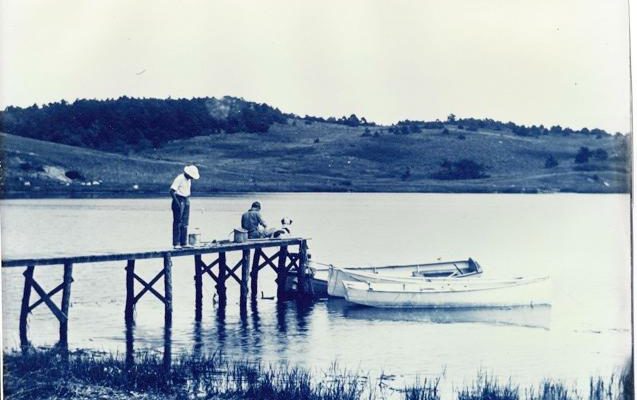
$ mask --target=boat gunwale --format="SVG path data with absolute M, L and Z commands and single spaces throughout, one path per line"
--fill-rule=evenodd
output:
M 404 264 L 391 265 L 373 266 L 364 266 L 342 267 L 332 266 L 328 268 L 331 268 L 343 270 L 361 270 L 380 269 L 403 268 L 423 267 L 430 266 L 438 266 L 450 264 L 462 263 L 469 264 L 469 259 L 462 259 L 464 260 L 446 261 L 441 261 L 433 263 Z M 474 259 L 473 263 L 477 263 Z
M 382 275 L 377 273 L 358 271 L 352 273 L 348 270 L 338 269 L 350 275 L 357 275 L 358 277 L 378 280 L 381 281 L 388 281 L 388 283 L 401 282 L 403 281 L 411 283 L 436 282 L 453 281 L 462 281 L 461 278 L 476 277 L 482 276 L 482 272 L 470 272 L 462 275 L 444 276 L 439 277 L 435 276 L 430 277 L 426 276 L 410 276 Z M 484 279 L 480 280 L 484 282 Z
M 442 293 L 446 294 L 455 293 L 459 294 L 461 293 L 491 290 L 507 289 L 522 286 L 526 286 L 535 283 L 539 283 L 544 281 L 549 282 L 550 280 L 550 276 L 542 276 L 544 277 L 528 278 L 505 285 L 499 286 L 493 286 L 478 288 L 463 289 L 455 290 L 409 290 L 405 288 L 401 291 L 381 289 L 374 289 L 370 286 L 375 284 L 388 285 L 400 285 L 400 282 L 382 283 L 378 283 L 362 281 L 343 281 L 346 293 L 351 288 L 354 290 L 369 292 L 368 291 L 379 293 L 416 294 L 435 294 Z M 367 284 L 367 289 L 360 288 L 355 286 L 361 286 Z

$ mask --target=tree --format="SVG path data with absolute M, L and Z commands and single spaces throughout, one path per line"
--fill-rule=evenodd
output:
M 407 166 L 404 171 L 402 175 L 401 174 L 401 179 L 404 181 L 410 178 L 411 176 L 411 168 L 408 166 Z
M 557 167 L 559 163 L 558 162 L 552 154 L 551 154 L 546 158 L 545 163 L 545 168 L 547 168 L 548 169 Z
M 599 148 L 592 152 L 592 156 L 596 159 L 602 161 L 607 160 L 608 158 L 608 154 L 606 150 Z
M 486 167 L 481 164 L 469 159 L 461 159 L 461 160 L 454 162 L 445 159 L 440 165 L 440 169 L 431 176 L 435 179 L 447 180 L 466 179 L 476 179 L 485 178 L 489 176 L 485 173 Z
M 580 148 L 578 152 L 575 157 L 575 163 L 586 163 L 588 162 L 590 157 L 591 157 L 591 153 L 588 147 L 580 147 Z
M 451 113 L 450 113 L 447 118 L 447 122 L 452 123 L 456 122 L 456 118 L 455 114 Z

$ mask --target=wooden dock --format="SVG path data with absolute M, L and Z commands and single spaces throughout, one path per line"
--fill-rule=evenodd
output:
M 165 329 L 171 330 L 173 307 L 172 264 L 173 257 L 193 257 L 195 309 L 195 321 L 201 321 L 203 304 L 203 285 L 205 277 L 209 276 L 214 282 L 220 305 L 225 306 L 227 296 L 226 292 L 228 279 L 235 280 L 239 285 L 241 310 L 246 310 L 248 295 L 256 302 L 257 296 L 259 271 L 269 266 L 276 272 L 277 296 L 280 300 L 285 297 L 285 286 L 289 274 L 294 274 L 297 280 L 296 295 L 301 297 L 312 296 L 309 279 L 307 238 L 284 238 L 286 239 L 250 240 L 244 243 L 220 243 L 196 247 L 122 253 L 105 253 L 2 260 L 2 268 L 23 267 L 25 277 L 19 324 L 21 346 L 27 349 L 30 345 L 28 338 L 28 313 L 44 303 L 59 321 L 59 346 L 68 349 L 68 318 L 74 265 L 120 261 L 125 262 L 125 272 L 126 298 L 124 316 L 127 325 L 134 324 L 134 307 L 148 292 L 164 304 Z M 35 268 L 63 264 L 62 282 L 48 292 L 35 279 Z M 135 270 L 136 260 L 155 259 L 161 260 L 157 274 L 150 279 L 139 276 Z M 56 304 L 52 297 L 62 291 L 60 305 Z M 164 284 L 163 291 L 156 288 L 161 280 Z M 34 302 L 30 301 L 33 293 L 39 298 Z

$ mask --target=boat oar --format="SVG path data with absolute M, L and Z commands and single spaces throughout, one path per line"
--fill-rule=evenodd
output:
M 464 274 L 460 268 L 454 263 L 453 262 L 453 266 L 456 268 L 460 275 L 463 275 Z

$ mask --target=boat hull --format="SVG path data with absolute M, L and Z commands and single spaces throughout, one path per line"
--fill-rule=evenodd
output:
M 465 276 L 467 277 L 480 275 L 482 271 L 478 264 L 471 259 L 467 260 L 444 262 L 428 264 L 353 268 L 344 269 L 342 268 L 331 268 L 328 275 L 327 290 L 329 296 L 336 297 L 345 297 L 345 289 L 343 281 L 378 282 L 402 280 L 410 280 L 420 281 L 423 279 L 454 279 Z
M 322 298 L 328 296 L 328 284 L 327 280 L 318 278 L 311 277 L 312 294 L 316 297 Z
M 386 308 L 461 308 L 494 307 L 529 306 L 550 304 L 551 290 L 549 277 L 540 278 L 522 278 L 502 281 L 484 280 L 474 280 L 451 283 L 447 281 L 443 283 L 429 282 L 425 284 L 392 282 L 386 283 L 345 282 L 346 300 L 353 303 L 368 306 Z

